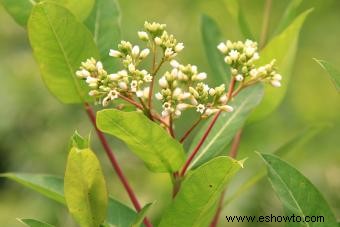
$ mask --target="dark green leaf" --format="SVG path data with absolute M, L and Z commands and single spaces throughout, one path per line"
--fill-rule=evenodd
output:
M 260 60 L 258 61 L 258 65 L 263 65 L 269 63 L 273 59 L 277 59 L 277 64 L 279 71 L 283 76 L 283 86 L 279 88 L 275 88 L 270 86 L 266 86 L 265 91 L 264 99 L 254 113 L 252 114 L 251 121 L 256 121 L 260 120 L 264 118 L 274 111 L 279 105 L 283 99 L 286 93 L 292 71 L 294 65 L 297 48 L 298 41 L 301 28 L 306 18 L 312 10 L 307 10 L 295 19 L 293 23 L 286 29 L 280 34 L 272 39 L 265 47 L 262 51 Z
M 120 11 L 117 0 L 97 0 L 92 12 L 86 22 L 87 27 L 89 28 L 93 35 L 100 52 L 101 58 L 105 68 L 112 70 L 116 69 L 119 63 L 113 58 L 109 56 L 109 50 L 112 48 L 116 48 L 121 38 L 121 33 L 120 22 L 121 18 Z
M 201 226 L 208 226 L 216 210 L 219 198 L 226 185 L 234 175 L 242 166 L 242 162 L 237 161 L 230 158 L 221 156 L 211 160 L 188 174 L 182 183 L 180 190 L 172 203 L 165 211 L 160 223 L 159 227 L 163 227 L 176 226 L 181 227 L 194 226 L 192 227 Z
M 212 71 L 213 75 L 214 83 L 220 84 L 225 83 L 230 81 L 230 76 L 229 69 L 228 65 L 224 61 L 222 55 L 217 48 L 218 44 L 223 41 L 221 32 L 216 22 L 210 17 L 204 14 L 201 19 L 201 30 L 206 56 Z
M 97 126 L 103 132 L 111 134 L 125 142 L 134 153 L 145 162 L 146 166 L 152 171 L 159 172 L 176 172 L 182 165 L 185 159 L 185 155 L 182 144 L 170 137 L 162 127 L 151 121 L 142 113 L 138 112 L 125 112 L 114 109 L 108 109 L 97 112 Z
M 314 59 L 317 63 L 319 63 L 322 68 L 329 74 L 335 86 L 337 91 L 340 93 L 340 71 L 337 70 L 333 65 L 328 62 L 327 61 Z
M 91 100 L 88 95 L 88 86 L 76 77 L 75 73 L 82 62 L 91 57 L 98 58 L 98 51 L 94 43 L 91 33 L 87 30 L 85 26 L 78 22 L 74 16 L 66 9 L 53 3 L 45 3 L 38 3 L 33 9 L 32 14 L 28 23 L 28 30 L 30 42 L 36 59 L 38 63 L 44 82 L 52 93 L 61 101 L 65 103 L 79 103 L 87 100 Z
M 239 129 L 243 127 L 245 121 L 253 109 L 258 105 L 262 98 L 263 94 L 263 86 L 258 85 L 256 86 L 247 88 L 238 95 L 230 104 L 230 105 L 234 107 L 234 111 L 230 113 L 222 113 L 218 119 L 206 140 L 203 144 L 195 158 L 191 163 L 191 167 L 196 167 L 209 160 L 223 153 L 227 154 L 225 149 L 236 133 Z M 196 135 L 190 147 L 189 151 L 193 150 L 200 140 L 204 134 L 210 123 L 210 121 L 207 121 Z
M 132 227 L 139 227 L 142 223 L 147 214 L 150 209 L 154 204 L 155 203 L 150 203 L 146 204 L 138 214 L 133 223 L 131 226 Z
M 291 0 L 290 3 L 286 9 L 276 30 L 275 34 L 279 34 L 280 33 L 289 26 L 296 17 L 298 14 L 298 9 L 301 4 L 304 1 L 302 0 Z
M 284 161 L 273 155 L 267 154 L 260 154 L 267 166 L 268 172 L 268 176 L 272 186 L 283 204 L 284 210 L 286 215 L 298 215 L 302 217 L 311 216 L 324 216 L 324 222 L 304 223 L 306 227 L 313 226 L 320 226 L 335 227 L 338 225 L 335 217 L 323 196 L 311 182 L 296 169 Z M 301 224 L 299 223 L 288 222 L 286 226 L 301 226 Z
M 0 0 L 0 1 L 6 10 L 13 18 L 18 24 L 24 27 L 26 27 L 27 22 L 31 12 L 34 2 L 33 0 Z
M 19 221 L 26 225 L 26 226 L 33 227 L 52 227 L 54 226 L 49 224 L 33 219 L 18 219 L 18 221 Z
M 70 212 L 74 217 L 81 227 L 96 227 L 103 223 L 106 217 L 107 213 L 108 197 L 105 180 L 98 160 L 94 153 L 89 149 L 80 149 L 73 147 L 69 154 L 65 173 L 64 186 L 65 197 L 68 208 Z

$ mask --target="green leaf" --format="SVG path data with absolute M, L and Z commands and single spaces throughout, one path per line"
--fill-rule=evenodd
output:
M 333 65 L 328 62 L 327 61 L 314 59 L 330 76 L 334 84 L 337 91 L 338 92 L 340 93 L 340 71 L 337 70 Z
M 193 171 L 189 172 L 187 176 L 182 183 L 180 190 L 172 203 L 165 211 L 160 223 L 159 227 L 167 227 L 171 226 L 182 227 L 193 226 L 191 227 L 208 226 L 215 213 L 220 196 L 226 185 L 238 170 L 242 167 L 242 163 L 227 157 L 222 156 L 211 160 Z
M 95 42 L 100 51 L 101 59 L 103 63 L 105 68 L 113 70 L 117 68 L 119 64 L 113 58 L 109 56 L 109 50 L 112 48 L 116 48 L 121 39 L 121 16 L 119 6 L 117 0 L 97 0 L 92 12 L 89 17 L 85 22 L 87 26 L 92 33 L 94 37 Z
M 63 180 L 62 178 L 50 175 L 38 174 L 16 173 L 3 173 L 5 174 L 0 174 L 0 177 L 5 177 L 16 182 L 34 190 L 47 197 L 56 201 L 60 203 L 65 204 L 64 194 L 63 191 Z
M 256 121 L 260 120 L 264 118 L 274 111 L 279 105 L 283 99 L 287 90 L 288 85 L 294 64 L 296 55 L 299 36 L 300 31 L 303 24 L 306 18 L 312 10 L 307 10 L 295 19 L 293 23 L 285 30 L 279 35 L 273 38 L 263 50 L 261 53 L 261 57 L 257 65 L 261 65 L 269 63 L 272 59 L 276 59 L 280 74 L 284 75 L 283 76 L 283 86 L 280 88 L 275 88 L 270 86 L 266 86 L 265 91 L 264 99 L 254 113 L 252 114 L 251 121 Z
M 298 14 L 298 9 L 301 4 L 304 1 L 302 0 L 291 0 L 290 3 L 286 9 L 280 21 L 274 34 L 278 34 L 280 33 L 291 24 Z
M 31 12 L 32 8 L 35 3 L 33 0 L 0 0 L 0 1 L 6 10 L 13 18 L 18 24 L 24 27 L 26 27 L 27 22 Z
M 64 187 L 63 178 L 51 175 L 35 174 L 9 173 L 1 174 L 0 173 L 0 177 L 5 177 L 16 182 L 34 190 L 47 197 L 51 199 L 60 203 L 65 204 L 64 193 Z M 133 210 L 125 205 L 112 198 L 109 199 L 107 218 L 108 223 L 118 227 L 125 227 L 130 226 L 137 217 L 137 213 Z
M 52 93 L 63 103 L 76 103 L 91 100 L 87 93 L 89 89 L 85 82 L 78 79 L 75 74 L 81 63 L 91 57 L 98 58 L 98 51 L 94 43 L 91 33 L 87 30 L 85 26 L 78 22 L 74 16 L 66 9 L 54 3 L 43 2 L 38 4 L 34 7 L 28 23 L 28 30 L 30 42 L 36 59 L 38 63 L 44 82 Z
M 146 166 L 152 171 L 157 172 L 175 172 L 180 169 L 185 160 L 185 155 L 183 147 L 179 142 L 170 137 L 162 127 L 151 121 L 142 113 L 138 112 L 125 112 L 114 109 L 108 109 L 97 112 L 97 125 L 100 130 L 104 132 L 115 136 L 125 142 L 134 153 L 145 162 Z
M 216 122 L 214 126 L 206 140 L 203 144 L 195 158 L 192 162 L 190 166 L 194 168 L 211 159 L 223 153 L 227 154 L 225 149 L 236 133 L 239 129 L 243 127 L 245 121 L 251 112 L 260 102 L 262 98 L 263 94 L 263 85 L 256 85 L 256 86 L 247 88 L 238 95 L 230 104 L 230 105 L 234 107 L 234 111 L 230 113 L 222 113 Z M 190 147 L 189 151 L 193 150 L 200 140 L 204 134 L 210 123 L 208 120 L 202 127 L 196 135 Z
M 272 186 L 283 204 L 284 210 L 286 215 L 298 215 L 302 217 L 311 216 L 323 216 L 325 221 L 324 223 L 304 223 L 306 227 L 313 226 L 320 226 L 335 227 L 338 225 L 335 217 L 323 196 L 311 182 L 296 169 L 284 161 L 273 155 L 267 154 L 260 154 L 267 166 L 268 172 L 268 176 Z M 302 226 L 295 223 L 287 223 L 287 226 Z
M 44 222 L 33 219 L 16 219 L 21 222 L 27 226 L 32 227 L 52 227 L 54 226 L 47 223 L 44 223 Z
M 150 209 L 154 204 L 155 203 L 150 203 L 146 204 L 138 214 L 136 218 L 135 219 L 135 220 L 131 226 L 132 227 L 139 227 L 142 223 L 147 214 Z
M 229 69 L 228 65 L 224 61 L 222 55 L 217 48 L 218 44 L 223 41 L 221 32 L 216 22 L 210 17 L 206 15 L 202 15 L 201 20 L 201 30 L 204 47 L 207 59 L 211 68 L 214 78 L 214 82 L 218 84 L 225 83 L 230 81 L 230 76 Z
M 26 27 L 31 12 L 34 5 L 43 1 L 41 0 L 0 0 L 0 1 L 6 10 L 20 26 Z M 82 0 L 82 4 L 79 4 L 79 1 L 75 0 L 46 0 L 51 2 L 55 2 L 71 11 L 78 19 L 82 21 L 87 18 L 93 7 L 95 0 Z
M 238 23 L 240 30 L 244 37 L 253 40 L 255 40 L 255 38 L 251 31 L 250 27 L 248 24 L 243 11 L 240 5 L 239 4 L 239 0 L 224 0 L 225 6 L 227 9 L 227 10 L 234 20 Z
M 83 137 L 76 131 L 75 131 L 71 138 L 70 143 L 70 148 L 75 147 L 79 149 L 84 149 L 88 148 L 90 143 L 89 141 L 90 140 Z
M 64 186 L 65 197 L 68 208 L 81 227 L 97 227 L 104 222 L 107 212 L 108 197 L 105 180 L 98 160 L 94 153 L 89 149 L 80 149 L 73 147 L 69 154 L 65 173 Z

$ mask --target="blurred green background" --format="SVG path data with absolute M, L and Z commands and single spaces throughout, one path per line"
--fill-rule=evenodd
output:
M 311 126 L 325 123 L 330 125 L 300 149 L 294 159 L 289 160 L 321 190 L 339 220 L 340 217 L 340 97 L 327 75 L 313 60 L 314 57 L 327 60 L 340 67 L 340 0 L 307 0 L 301 5 L 301 11 L 313 7 L 314 11 L 308 18 L 301 33 L 296 62 L 287 95 L 280 107 L 263 121 L 246 126 L 240 148 L 240 158 L 249 157 L 244 170 L 233 183 L 231 191 L 250 174 L 256 172 L 258 166 L 263 165 L 253 151 L 272 152 L 304 129 Z M 26 31 L 15 23 L 1 6 L 0 9 L 0 172 L 14 171 L 19 172 L 63 174 L 67 155 L 68 139 L 76 128 L 83 134 L 88 134 L 92 129 L 81 106 L 64 106 L 50 95 L 40 78 L 27 38 Z M 200 18 L 203 13 L 213 17 L 222 28 L 225 39 L 242 39 L 235 21 L 227 12 L 222 0 L 146 0 L 142 1 L 132 0 L 127 1 L 119 0 L 122 13 L 123 38 L 137 43 L 136 32 L 141 29 L 145 20 L 166 23 L 170 32 L 174 33 L 178 39 L 183 41 L 186 47 L 180 57 L 183 62 L 189 62 L 198 65 L 201 71 L 210 71 L 203 48 L 200 30 Z M 0 179 L 0 226 L 13 227 L 22 225 L 14 219 L 19 218 L 37 218 L 61 226 L 75 226 L 74 222 L 62 206 L 39 195 L 17 184 Z M 169 200 L 171 188 L 168 175 L 149 173 L 141 162 L 127 151 L 123 144 L 111 138 L 110 140 L 132 184 L 143 203 L 159 200 L 153 214 L 156 219 L 161 209 Z M 282 214 L 281 207 L 268 182 L 264 180 L 222 211 L 222 215 L 259 215 Z M 254 34 L 258 37 L 261 30 L 264 0 L 242 0 L 241 4 Z M 127 197 L 115 176 L 101 148 L 93 135 L 94 147 L 104 167 L 111 194 L 121 201 L 129 203 Z M 274 0 L 270 23 L 270 31 L 274 30 L 284 10 L 290 1 L 286 0 Z M 228 224 L 222 218 L 219 226 L 257 226 L 254 224 Z M 273 223 L 259 226 L 282 226 Z

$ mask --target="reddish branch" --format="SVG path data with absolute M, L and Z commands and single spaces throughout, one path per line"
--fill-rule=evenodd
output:
M 129 197 L 137 212 L 141 211 L 141 207 L 139 202 L 136 196 L 128 182 L 113 152 L 109 146 L 109 145 L 103 133 L 97 128 L 96 121 L 95 113 L 91 107 L 88 103 L 85 103 L 84 105 L 88 115 L 95 129 L 99 139 L 111 163 L 113 167 L 124 187 Z M 148 227 L 152 227 L 152 225 L 149 220 L 146 217 L 144 220 L 144 224 Z

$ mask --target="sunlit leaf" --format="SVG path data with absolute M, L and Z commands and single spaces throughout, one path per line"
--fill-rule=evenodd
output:
M 305 226 L 335 227 L 338 225 L 335 217 L 325 199 L 315 186 L 304 176 L 296 169 L 284 161 L 273 155 L 267 154 L 260 154 L 267 166 L 268 172 L 268 177 L 272 186 L 277 194 L 283 205 L 284 209 L 286 215 L 298 215 L 302 217 L 311 216 L 324 216 L 324 222 L 316 222 L 312 223 L 306 222 Z M 288 222 L 286 226 L 300 226 L 301 223 Z
M 191 167 L 196 167 L 216 156 L 221 155 L 224 151 L 224 155 L 228 155 L 226 148 L 238 130 L 243 127 L 244 123 L 251 112 L 260 102 L 262 98 L 263 94 L 263 86 L 258 85 L 256 86 L 247 88 L 238 95 L 230 104 L 230 105 L 234 107 L 234 111 L 230 113 L 222 113 L 218 119 L 206 140 L 201 147 L 198 153 L 195 158 L 191 163 Z M 191 145 L 189 151 L 192 151 L 198 143 L 204 134 L 210 123 L 210 120 L 206 122 L 195 136 Z
M 229 69 L 228 65 L 224 61 L 222 55 L 217 48 L 218 44 L 223 41 L 221 32 L 216 22 L 210 17 L 204 14 L 201 19 L 201 30 L 205 51 L 208 62 L 210 67 L 212 71 L 212 75 L 214 80 L 213 82 L 217 84 L 225 83 L 230 81 L 230 76 Z
M 138 112 L 125 112 L 114 109 L 108 109 L 97 112 L 97 125 L 100 130 L 104 132 L 115 136 L 125 142 L 134 153 L 145 162 L 146 166 L 152 171 L 159 172 L 176 172 L 182 165 L 185 159 L 185 155 L 183 147 L 178 141 L 170 137 L 162 127 L 151 121 L 142 113 Z
M 60 203 L 65 204 L 64 193 L 64 187 L 63 178 L 51 175 L 35 174 L 11 173 L 0 174 L 0 177 L 7 177 L 7 178 L 34 190 L 43 195 L 47 197 Z M 114 199 L 110 197 L 109 201 L 107 215 L 107 222 L 112 225 L 119 227 L 126 227 L 131 225 L 137 216 L 136 212 L 130 208 Z
M 18 221 L 19 221 L 26 225 L 26 226 L 33 227 L 52 227 L 54 226 L 47 223 L 44 223 L 44 222 L 33 219 L 18 219 Z
M 298 9 L 301 4 L 304 1 L 302 0 L 291 0 L 284 13 L 276 29 L 275 34 L 279 34 L 280 33 L 291 24 L 298 14 Z
M 146 204 L 138 214 L 133 223 L 131 226 L 132 227 L 139 227 L 142 223 L 143 221 L 150 209 L 153 205 L 155 203 L 150 203 Z
M 337 70 L 333 65 L 328 62 L 327 61 L 314 59 L 330 76 L 335 86 L 337 91 L 340 93 L 340 71 Z
M 272 39 L 264 48 L 261 52 L 261 57 L 257 65 L 263 65 L 269 63 L 272 59 L 276 59 L 279 73 L 283 75 L 283 86 L 279 88 L 275 88 L 270 86 L 266 86 L 265 91 L 264 99 L 251 117 L 251 121 L 257 121 L 262 119 L 267 116 L 271 113 L 278 107 L 285 96 L 292 72 L 295 60 L 299 35 L 301 28 L 306 18 L 312 10 L 307 10 L 295 19 L 289 26 L 280 34 Z
M 64 186 L 65 197 L 68 208 L 70 212 L 79 224 L 81 227 L 93 227 L 98 226 L 103 223 L 106 218 L 107 213 L 108 197 L 105 180 L 101 168 L 100 164 L 94 153 L 89 148 L 85 149 L 80 149 L 73 147 L 69 154 L 65 173 Z
M 85 149 L 89 147 L 89 139 L 87 139 L 83 137 L 76 131 L 75 131 L 71 138 L 70 143 L 70 148 L 75 147 L 79 149 Z
M 234 175 L 241 167 L 242 163 L 227 157 L 222 157 L 222 156 L 211 160 L 198 168 L 188 173 L 188 174 L 182 183 L 180 190 L 171 205 L 166 209 L 159 225 L 159 227 L 163 227 L 176 226 L 180 227 L 193 226 L 208 226 L 215 213 L 220 196 L 226 185 Z
M 76 77 L 75 73 L 79 67 L 81 62 L 91 57 L 98 58 L 98 51 L 93 40 L 91 33 L 87 30 L 85 26 L 78 22 L 74 16 L 66 9 L 54 3 L 43 2 L 38 4 L 34 7 L 28 23 L 28 30 L 30 42 L 36 59 L 38 63 L 44 82 L 52 93 L 61 101 L 65 103 L 79 103 L 87 100 L 91 100 L 88 95 L 88 86 Z
M 92 33 L 95 41 L 100 51 L 101 59 L 103 63 L 105 68 L 112 70 L 116 69 L 119 63 L 113 58 L 109 56 L 109 50 L 113 48 L 117 48 L 118 43 L 121 39 L 121 33 L 120 22 L 121 18 L 120 11 L 117 0 L 97 0 L 92 12 L 88 18 L 85 23 Z

